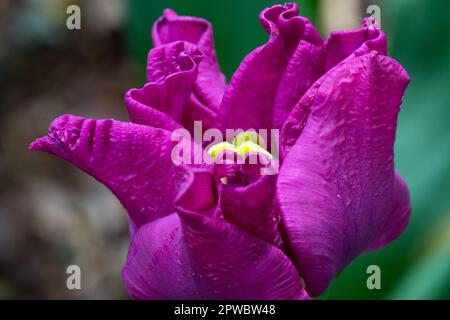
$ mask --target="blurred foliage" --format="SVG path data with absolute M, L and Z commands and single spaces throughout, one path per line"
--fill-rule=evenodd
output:
M 410 225 L 403 236 L 385 249 L 361 256 L 342 272 L 321 299 L 373 299 L 377 298 L 414 299 L 450 298 L 450 246 L 438 241 L 439 245 L 426 245 L 431 241 L 428 234 L 440 234 L 443 238 L 450 233 L 450 223 L 445 224 L 437 231 L 435 226 L 441 226 L 450 212 L 450 131 L 448 123 L 450 111 L 450 30 L 448 23 L 450 4 L 447 0 L 389 0 L 363 1 L 363 5 L 376 4 L 380 6 L 382 25 L 388 37 L 390 55 L 401 63 L 411 76 L 412 81 L 407 91 L 399 120 L 396 154 L 397 171 L 406 179 L 410 188 L 413 210 Z M 266 6 L 276 3 L 275 1 L 198 1 L 174 0 L 145 2 L 137 0 L 129 0 L 130 8 L 126 37 L 130 53 L 143 71 L 147 52 L 151 46 L 150 31 L 153 21 L 159 17 L 164 8 L 172 8 L 180 14 L 204 17 L 213 23 L 216 48 L 220 65 L 228 80 L 244 56 L 267 39 L 257 19 L 259 12 Z M 382 273 L 382 290 L 368 290 L 366 286 L 367 267 L 372 264 L 380 265 Z M 318 15 L 318 1 L 300 1 L 300 13 L 316 23 L 320 21 Z
M 434 227 L 422 243 L 422 248 L 419 260 L 411 267 L 406 276 L 401 279 L 401 280 L 390 293 L 388 297 L 394 299 L 437 299 L 448 298 L 450 295 L 450 234 L 449 230 L 450 226 L 450 219 L 448 216 L 446 220 L 439 219 L 439 223 Z
M 78 0 L 19 0 L 21 1 L 0 1 L 0 299 L 118 299 L 127 297 L 120 274 L 129 244 L 129 236 L 126 217 L 122 206 L 109 190 L 94 179 L 53 156 L 30 152 L 27 147 L 35 138 L 46 134 L 49 124 L 56 116 L 67 113 L 97 118 L 112 117 L 118 119 L 128 119 L 123 104 L 123 91 L 137 81 L 123 52 L 117 24 L 111 24 L 112 0 Z M 66 28 L 66 5 L 77 3 L 82 9 L 82 31 L 71 31 Z M 82 290 L 66 290 L 66 267 L 73 263 L 82 267 Z M 107 1 L 107 9 L 101 4 Z

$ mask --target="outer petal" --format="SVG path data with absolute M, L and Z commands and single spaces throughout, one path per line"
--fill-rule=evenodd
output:
M 394 184 L 394 205 L 384 224 L 384 228 L 379 237 L 374 243 L 372 243 L 368 250 L 375 250 L 385 246 L 401 235 L 408 225 L 411 211 L 409 193 L 408 187 L 403 179 L 396 173 Z
M 343 31 L 332 32 L 325 44 L 324 73 L 328 71 L 340 63 L 369 53 L 376 50 L 380 55 L 386 55 L 386 37 L 382 31 L 366 19 L 359 30 Z M 284 123 L 281 138 L 282 142 L 281 145 L 282 159 L 288 151 L 290 147 L 294 144 L 301 133 L 309 116 L 310 106 L 315 98 L 314 92 L 318 89 L 327 78 L 327 73 L 325 76 L 316 82 L 309 91 L 309 94 L 298 101 L 294 108 L 287 109 L 291 111 Z
M 201 295 L 197 287 L 191 268 L 182 231 L 182 224 L 177 213 L 173 213 L 143 226 L 135 235 L 130 246 L 126 264 L 123 269 L 122 275 L 129 294 L 133 299 L 200 299 Z M 212 212 L 217 201 L 217 194 L 214 182 L 207 170 L 201 170 L 195 175 L 190 170 L 186 183 L 181 187 L 180 192 L 191 207 L 205 213 Z
M 171 141 L 171 133 L 162 129 L 111 120 L 100 120 L 86 119 L 69 115 L 64 115 L 54 120 L 50 127 L 48 136 L 38 139 L 30 145 L 31 149 L 52 153 L 71 162 L 107 186 L 116 195 L 128 212 L 134 229 L 147 222 L 174 212 L 173 202 L 179 187 L 186 180 L 187 174 L 183 167 L 174 165 L 171 159 L 172 146 L 176 143 Z
M 157 46 L 180 40 L 189 42 L 195 44 L 203 53 L 205 57 L 199 66 L 199 76 L 194 86 L 193 93 L 189 102 L 189 107 L 192 113 L 196 116 L 195 120 L 204 120 L 206 126 L 214 119 L 225 88 L 225 78 L 221 73 L 218 64 L 214 48 L 212 28 L 210 23 L 206 20 L 192 17 L 178 16 L 172 10 L 164 10 L 164 16 L 157 21 L 153 26 L 152 35 L 154 45 Z
M 300 272 L 305 279 L 308 293 L 315 296 L 322 293 L 336 274 L 358 255 L 370 248 L 390 241 L 402 231 L 408 219 L 409 201 L 405 196 L 406 188 L 397 181 L 394 173 L 393 150 L 397 117 L 403 94 L 409 79 L 402 67 L 392 59 L 374 53 L 370 53 L 337 66 L 324 77 L 320 85 L 311 89 L 302 100 L 308 101 L 311 112 L 303 132 L 287 156 L 279 174 L 277 189 L 282 217 L 292 253 Z
M 201 299 L 190 267 L 185 246 L 182 237 L 180 219 L 177 213 L 173 213 L 142 226 L 133 237 L 129 250 L 126 263 L 122 271 L 122 277 L 130 297 L 134 299 Z
M 174 130 L 182 126 L 188 112 L 188 100 L 192 92 L 194 84 L 197 78 L 198 70 L 198 64 L 202 58 L 201 52 L 193 45 L 186 42 L 178 41 L 167 45 L 158 47 L 151 50 L 148 57 L 148 65 L 149 83 L 145 85 L 142 89 L 132 89 L 127 92 L 125 96 L 125 102 L 132 122 L 162 128 L 169 130 Z
M 133 298 L 160 299 L 299 299 L 308 298 L 300 283 L 299 277 L 295 268 L 286 256 L 278 249 L 234 226 L 214 217 L 217 201 L 214 197 L 215 192 L 211 192 L 212 176 L 207 172 L 197 172 L 191 184 L 181 195 L 178 201 L 178 211 L 181 219 L 176 215 L 167 216 L 142 227 L 134 237 L 123 274 L 127 289 Z M 199 195 L 210 194 L 199 201 L 194 200 Z
M 308 296 L 301 286 L 300 278 L 292 263 L 281 250 L 231 224 L 218 221 L 196 213 L 182 213 L 184 237 L 188 247 L 188 252 L 197 286 L 203 299 L 308 299 Z
M 263 11 L 259 17 L 262 25 L 270 35 L 269 41 L 249 54 L 243 61 L 233 77 L 222 102 L 219 119 L 223 129 L 268 129 L 273 127 L 274 105 L 276 100 L 276 123 L 279 127 L 298 98 L 321 73 L 321 54 L 320 50 L 321 40 L 319 35 L 305 18 L 297 17 L 298 9 L 296 4 L 290 3 L 285 5 L 277 5 Z M 281 91 L 277 97 L 279 86 Z

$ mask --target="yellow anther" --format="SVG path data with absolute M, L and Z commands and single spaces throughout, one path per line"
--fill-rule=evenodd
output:
M 252 142 L 261 146 L 265 144 L 265 142 L 263 138 L 257 133 L 254 131 L 250 130 L 241 133 L 234 138 L 233 143 L 236 147 L 238 147 L 246 142 Z
M 247 141 L 239 145 L 238 149 L 237 147 L 237 152 L 241 157 L 245 158 L 245 156 L 251 152 L 258 153 L 265 155 L 269 160 L 273 159 L 272 155 L 266 150 L 259 145 L 251 141 Z
M 261 154 L 265 156 L 271 161 L 273 158 L 271 154 L 260 144 L 264 142 L 260 135 L 253 131 L 246 131 L 236 136 L 232 144 L 228 142 L 222 142 L 212 146 L 208 149 L 208 153 L 212 158 L 217 159 L 220 153 L 227 151 L 231 151 L 239 155 L 243 158 L 250 153 L 256 153 Z M 226 184 L 226 179 L 221 183 Z
M 227 142 L 222 142 L 215 145 L 214 145 L 208 149 L 208 153 L 212 158 L 216 159 L 219 154 L 224 151 L 229 150 L 237 153 L 237 151 L 235 145 L 232 144 Z
M 221 183 L 225 185 L 227 184 L 227 177 L 224 177 L 220 178 Z

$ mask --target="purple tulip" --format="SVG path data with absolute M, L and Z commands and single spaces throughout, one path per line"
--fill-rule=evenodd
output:
M 260 15 L 260 22 L 270 36 L 269 41 L 246 57 L 227 85 L 218 65 L 214 49 L 211 25 L 203 19 L 178 16 L 168 9 L 154 25 L 152 35 L 155 47 L 149 52 L 147 70 L 148 83 L 142 88 L 128 91 L 124 100 L 132 122 L 86 119 L 70 115 L 61 116 L 51 124 L 48 135 L 33 142 L 29 148 L 51 153 L 68 160 L 107 186 L 119 199 L 129 214 L 132 241 L 122 275 L 130 297 L 138 299 L 305 299 L 322 294 L 336 275 L 358 255 L 384 246 L 398 237 L 407 226 L 410 213 L 409 193 L 406 184 L 394 171 L 393 150 L 397 120 L 403 94 L 409 82 L 408 74 L 397 62 L 386 56 L 386 41 L 384 33 L 370 21 L 365 20 L 360 30 L 335 32 L 324 42 L 311 23 L 299 15 L 295 3 L 266 8 Z M 202 121 L 204 128 L 235 129 L 280 129 L 280 169 L 277 175 L 259 175 L 254 164 L 173 164 L 171 153 L 176 143 L 171 138 L 172 131 L 185 127 L 192 133 L 194 121 Z M 193 150 L 201 150 L 202 146 L 186 139 L 180 142 Z

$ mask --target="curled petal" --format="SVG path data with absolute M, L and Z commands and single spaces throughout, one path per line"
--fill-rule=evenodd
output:
M 409 77 L 400 65 L 389 57 L 372 53 L 349 60 L 333 69 L 322 78 L 319 85 L 310 89 L 302 100 L 308 101 L 310 114 L 302 133 L 287 155 L 279 175 L 277 190 L 282 218 L 293 257 L 300 272 L 305 279 L 308 293 L 315 296 L 322 294 L 334 276 L 358 255 L 374 246 L 383 245 L 395 238 L 405 227 L 409 213 L 409 204 L 405 186 L 400 183 L 394 174 L 393 149 L 398 114 L 404 91 L 409 81 Z
M 372 51 L 376 51 L 381 55 L 386 55 L 387 47 L 386 38 L 384 32 L 375 25 L 371 23 L 369 19 L 365 19 L 362 24 L 362 26 L 359 30 L 343 31 L 332 32 L 325 43 L 326 59 L 326 72 L 339 63 L 348 58 L 350 59 L 370 53 Z
M 359 56 L 367 54 L 374 50 L 381 55 L 386 55 L 386 38 L 384 33 L 374 25 L 369 24 L 368 20 L 364 20 L 362 26 L 359 30 L 345 31 L 339 31 L 331 33 L 324 46 L 324 71 L 325 75 L 317 81 L 310 87 L 308 95 L 302 96 L 300 100 L 295 102 L 295 107 L 289 109 L 290 113 L 284 122 L 281 137 L 281 147 L 282 159 L 284 157 L 300 135 L 305 125 L 309 115 L 311 105 L 315 97 L 314 93 L 321 87 L 323 82 L 327 79 L 327 72 L 338 64 L 346 60 L 351 60 Z
M 188 101 L 198 74 L 198 64 L 202 58 L 201 52 L 192 44 L 185 42 L 179 41 L 152 49 L 149 53 L 148 60 L 148 73 L 150 82 L 140 89 L 132 89 L 127 92 L 125 96 L 125 101 L 131 121 L 135 123 L 158 127 L 170 130 L 175 130 L 185 124 L 184 121 L 189 112 Z
M 246 186 L 235 185 L 231 184 L 224 185 L 221 189 L 221 207 L 224 217 L 230 222 L 244 229 L 258 237 L 277 246 L 281 245 L 281 237 L 278 230 L 279 215 L 274 204 L 276 177 L 275 175 L 262 176 L 254 182 Z
M 134 230 L 145 223 L 174 212 L 173 202 L 180 186 L 186 181 L 187 173 L 184 167 L 174 165 L 171 158 L 172 149 L 175 143 L 171 139 L 171 132 L 162 129 L 111 120 L 101 120 L 87 119 L 70 115 L 64 115 L 54 120 L 50 127 L 48 136 L 38 139 L 30 145 L 30 149 L 48 152 L 56 155 L 74 164 L 104 184 L 116 195 L 128 212 Z
M 194 169 L 190 172 L 190 179 L 184 184 L 184 188 L 180 190 L 176 200 L 176 208 L 184 208 L 190 211 L 199 212 L 205 214 L 209 213 L 213 214 L 216 213 L 216 208 L 218 200 L 218 193 L 213 172 L 211 167 L 206 167 L 208 168 Z
M 260 16 L 260 22 L 270 36 L 269 41 L 249 54 L 243 61 L 233 76 L 230 84 L 225 93 L 220 112 L 223 129 L 267 129 L 273 127 L 274 117 L 274 103 L 276 107 L 276 125 L 280 126 L 298 98 L 321 74 L 321 39 L 308 20 L 297 16 L 298 8 L 296 4 L 290 3 L 285 5 L 277 5 L 263 11 Z
M 295 105 L 302 96 L 309 88 L 324 72 L 324 66 L 325 52 L 322 39 L 317 31 L 308 19 L 296 15 L 286 16 L 285 14 L 278 17 L 278 23 L 286 41 L 288 40 L 295 41 L 290 46 L 292 47 L 289 61 L 280 81 L 274 104 L 274 111 L 273 128 L 281 128 Z
M 177 16 L 176 13 L 170 10 L 165 10 L 163 15 L 154 25 L 152 31 L 152 37 L 155 46 L 158 46 L 181 40 L 195 44 L 205 56 L 199 66 L 199 74 L 189 101 L 189 106 L 195 116 L 195 120 L 202 120 L 207 124 L 215 118 L 216 112 L 221 101 L 225 86 L 225 78 L 220 71 L 217 61 L 216 54 L 214 48 L 212 28 L 210 23 L 203 19 L 193 17 L 181 16 Z
M 150 50 L 148 56 L 147 72 L 148 82 L 162 83 L 169 77 L 175 74 L 197 70 L 199 64 L 203 58 L 203 55 L 196 46 L 188 42 L 180 41 L 176 41 L 163 46 L 159 46 Z

